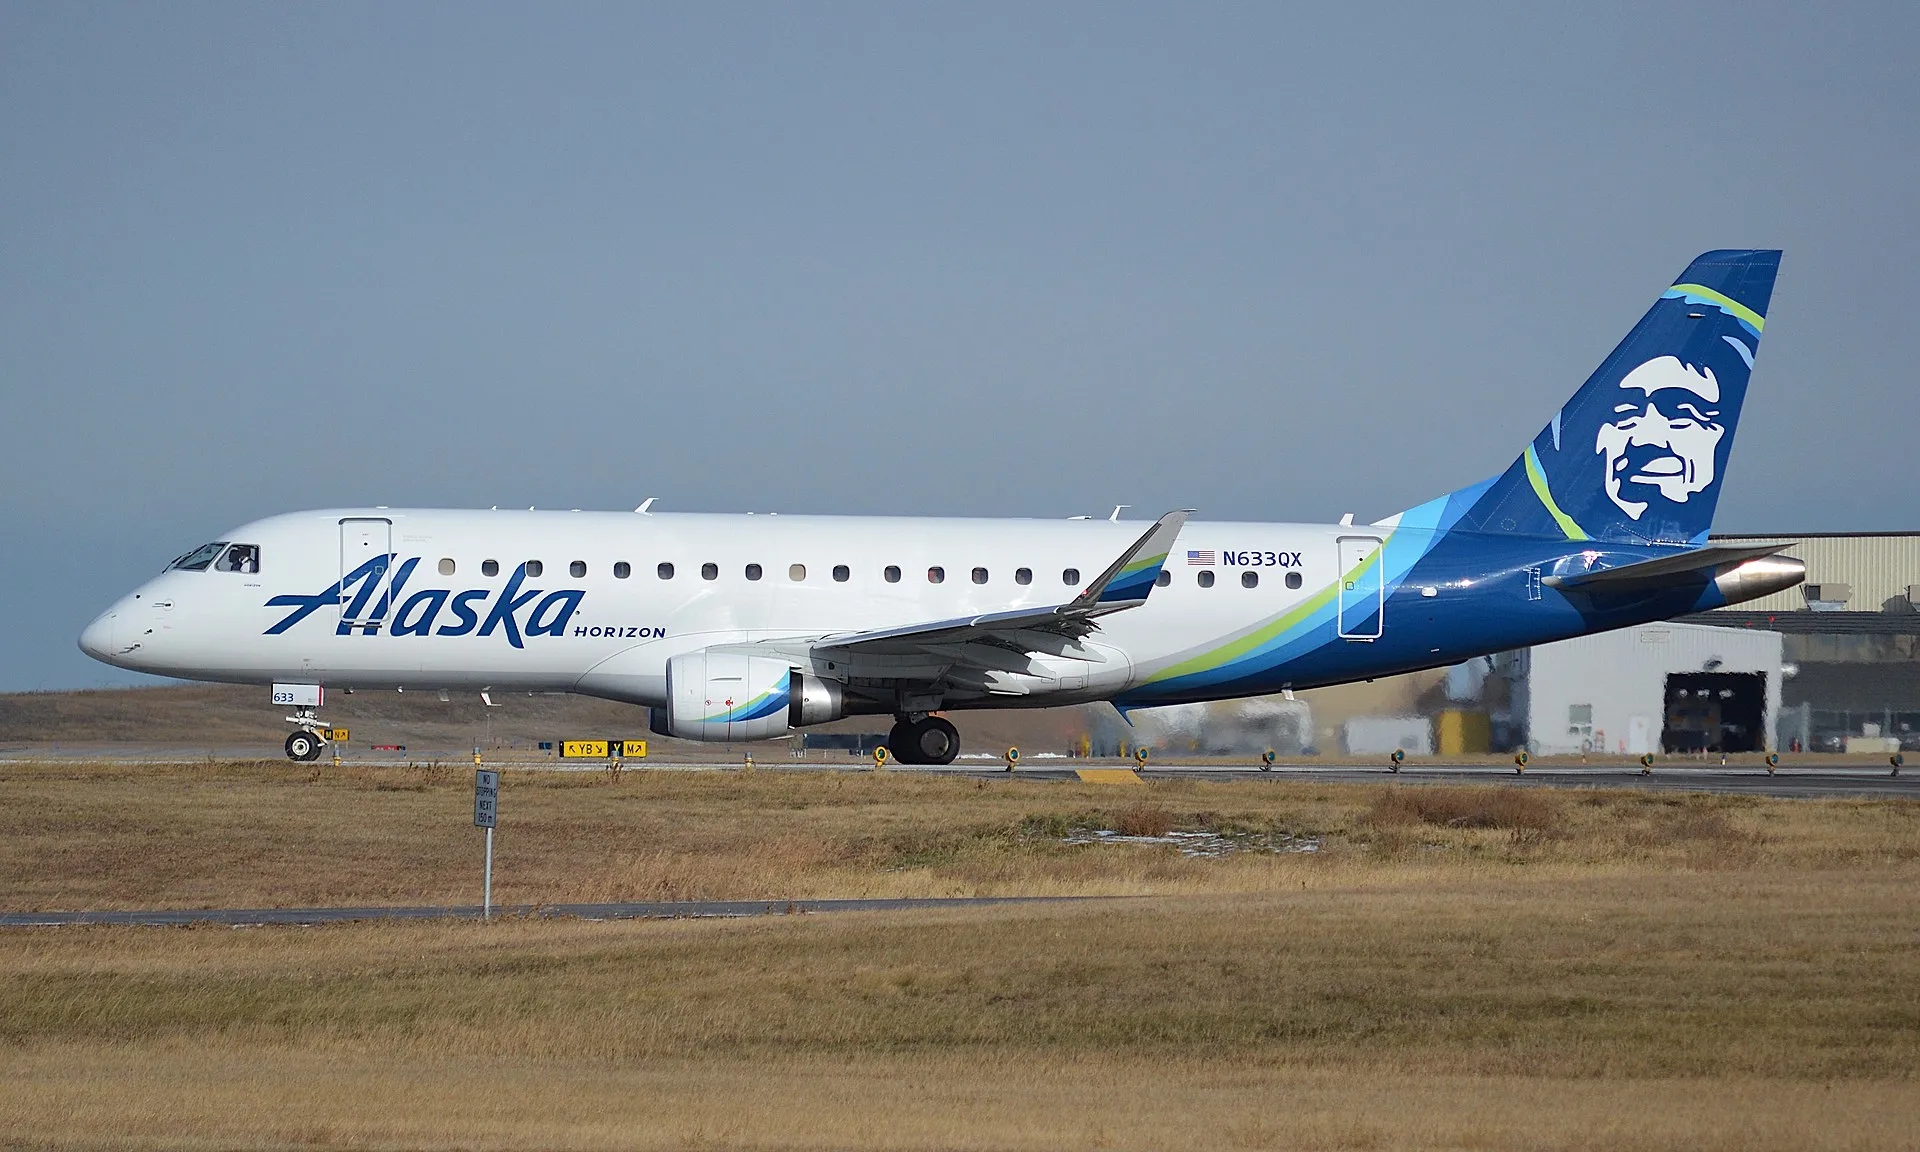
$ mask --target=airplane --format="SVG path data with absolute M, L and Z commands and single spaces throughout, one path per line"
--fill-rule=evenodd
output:
M 329 737 L 318 711 L 327 689 L 569 692 L 646 706 L 652 732 L 695 741 L 760 741 L 847 716 L 892 716 L 887 747 L 902 764 L 949 764 L 962 743 L 949 712 L 1110 702 L 1120 710 L 1280 693 L 1456 664 L 1468 658 L 1735 604 L 1800 583 L 1805 567 L 1773 545 L 1715 545 L 1707 537 L 1782 253 L 1772 249 L 1706 252 L 1691 264 L 1502 473 L 1370 524 L 1206 523 L 1174 510 L 1145 529 L 1113 520 L 970 519 L 653 513 L 650 500 L 632 513 L 359 508 L 297 512 L 250 522 L 184 554 L 87 625 L 78 643 L 90 656 L 119 667 L 186 679 L 272 685 L 274 703 L 295 707 L 286 755 L 312 761 Z

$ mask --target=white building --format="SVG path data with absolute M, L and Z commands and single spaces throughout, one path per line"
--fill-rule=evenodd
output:
M 1535 754 L 1622 753 L 1774 750 L 1782 697 L 1783 637 L 1779 632 L 1664 622 L 1567 640 L 1516 653 L 1511 665 L 1513 718 L 1526 734 L 1526 747 Z

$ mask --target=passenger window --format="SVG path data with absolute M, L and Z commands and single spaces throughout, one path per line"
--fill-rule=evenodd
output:
M 750 563 L 745 566 L 744 572 L 745 578 L 749 581 L 758 581 L 762 578 L 763 572 L 762 566 L 756 563 Z
M 832 577 L 837 582 L 847 582 L 850 578 L 850 570 L 848 566 L 844 565 L 836 565 L 832 571 Z
M 928 582 L 932 584 L 939 584 L 943 582 L 945 577 L 944 568 L 937 566 L 929 567 L 927 574 Z
M 1241 581 L 1243 588 L 1255 588 L 1259 582 L 1259 576 L 1257 572 L 1249 570 L 1242 573 Z
M 675 572 L 675 566 L 669 562 L 660 562 L 657 567 L 657 575 L 660 580 L 669 580 L 673 579 Z
M 497 560 L 487 559 L 482 562 L 481 570 L 484 577 L 493 577 L 498 575 L 499 567 Z
M 718 573 L 718 567 L 716 563 L 709 562 L 703 564 L 701 568 L 701 576 L 703 580 L 713 581 L 717 579 Z
M 1302 587 L 1303 580 L 1301 573 L 1294 571 L 1289 571 L 1285 577 L 1285 584 L 1288 589 L 1298 589 Z
M 572 577 L 577 579 L 586 577 L 587 571 L 587 564 L 583 561 L 578 560 L 571 562 L 569 570 Z
M 1080 572 L 1077 568 L 1066 568 L 1062 574 L 1063 584 L 1074 587 L 1078 587 L 1081 579 Z
M 170 569 L 193 571 L 205 571 L 226 546 L 227 542 L 221 541 L 204 545 L 176 559 L 169 565 Z
M 886 581 L 890 583 L 899 583 L 902 577 L 901 569 L 895 565 L 889 565 L 884 570 L 883 574 Z
M 1156 587 L 1165 587 L 1170 585 L 1172 579 L 1171 572 L 1163 568 L 1160 572 L 1155 581 Z
M 627 562 L 621 561 L 614 564 L 613 569 L 613 573 L 616 579 L 628 579 L 631 574 L 631 565 Z
M 798 582 L 804 581 L 806 577 L 806 569 L 804 564 L 791 564 L 789 570 L 789 576 L 791 581 Z
M 525 562 L 524 566 L 526 574 L 529 578 L 537 578 L 541 576 L 544 570 L 542 561 L 536 560 L 530 560 Z
M 251 544 L 233 544 L 220 558 L 215 565 L 215 570 L 240 573 L 257 573 L 259 569 L 259 547 Z
M 1032 573 L 1031 569 L 1022 567 L 1017 569 L 1015 573 L 1015 581 L 1017 585 L 1025 586 L 1031 584 L 1032 580 Z
M 456 570 L 456 564 L 454 560 L 450 558 L 441 558 L 438 563 L 438 571 L 441 576 L 451 576 L 455 574 Z
M 972 569 L 971 576 L 972 582 L 977 585 L 983 585 L 989 582 L 989 573 L 987 569 L 983 567 L 976 567 Z
M 1214 584 L 1214 573 L 1210 570 L 1202 570 L 1197 575 L 1197 582 L 1199 587 L 1204 588 L 1211 588 Z

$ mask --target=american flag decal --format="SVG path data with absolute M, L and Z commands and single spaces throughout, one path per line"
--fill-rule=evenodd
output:
M 1217 553 L 1213 550 L 1188 550 L 1187 555 L 1187 561 L 1190 566 L 1215 566 L 1217 562 Z

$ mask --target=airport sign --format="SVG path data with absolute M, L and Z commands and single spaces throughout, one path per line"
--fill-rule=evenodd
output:
M 592 759 L 625 758 L 643 758 L 647 756 L 647 742 L 643 740 L 563 740 L 559 742 L 561 758 L 587 758 Z
M 499 772 L 495 770 L 480 769 L 475 771 L 474 796 L 474 826 L 491 830 L 496 824 L 498 798 Z

